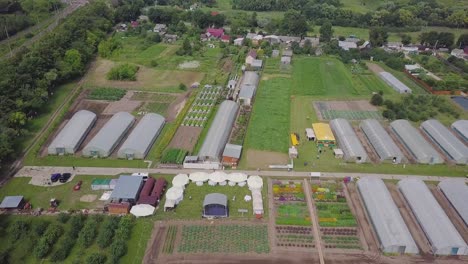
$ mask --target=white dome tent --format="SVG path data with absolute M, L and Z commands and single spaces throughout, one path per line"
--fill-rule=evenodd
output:
M 186 184 L 190 183 L 189 182 L 189 177 L 185 174 L 178 174 L 173 178 L 172 183 L 173 187 L 176 187 L 184 189 Z
M 209 185 L 213 186 L 217 184 L 218 184 L 221 186 L 225 186 L 226 184 L 227 175 L 225 172 L 219 171 L 215 171 L 209 175 Z
M 164 211 L 167 211 L 168 208 L 174 208 L 179 202 L 183 200 L 183 191 L 185 191 L 181 188 L 175 187 L 170 187 L 166 192 L 166 201 L 164 207 Z
M 263 181 L 261 177 L 259 176 L 253 175 L 255 176 L 250 176 L 247 180 L 247 184 L 250 190 L 261 189 L 263 186 Z
M 208 181 L 209 177 L 209 174 L 205 172 L 193 172 L 195 173 L 190 173 L 189 178 L 192 182 L 195 182 L 197 186 L 202 186 L 204 182 Z
M 242 187 L 245 186 L 245 182 L 247 181 L 247 175 L 244 173 L 239 173 L 235 172 L 237 173 L 230 173 L 228 176 L 229 184 L 230 186 L 234 186 L 237 184 Z
M 140 217 L 149 216 L 153 214 L 156 208 L 151 205 L 147 204 L 140 204 L 133 206 L 129 212 L 137 217 Z

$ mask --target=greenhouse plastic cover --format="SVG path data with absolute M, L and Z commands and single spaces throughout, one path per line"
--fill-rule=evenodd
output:
M 395 77 L 390 73 L 388 72 L 380 72 L 379 74 L 382 79 L 395 90 L 400 93 L 412 93 L 412 90 Z
M 418 254 L 418 249 L 399 211 L 382 179 L 366 177 L 367 178 L 362 178 L 357 182 L 357 186 L 363 200 L 369 216 L 370 217 L 380 242 L 382 250 L 389 253 L 393 252 L 397 253 L 400 246 L 405 246 L 405 253 Z
M 443 125 L 437 120 L 431 119 L 421 123 L 421 128 L 434 142 L 438 144 L 441 149 L 446 153 L 458 164 L 468 164 L 468 147 L 462 142 L 452 133 Z
M 418 163 L 432 163 L 436 164 L 439 163 L 443 163 L 443 160 L 439 153 L 422 137 L 421 133 L 415 128 L 406 120 L 399 119 L 401 120 L 396 120 L 390 123 L 390 126 L 402 142 L 415 157 Z
M 452 129 L 456 131 L 460 136 L 466 140 L 468 140 L 468 120 L 457 120 L 451 125 Z
M 377 120 L 373 119 L 366 119 L 361 122 L 360 126 L 362 130 L 373 147 L 375 149 L 381 160 L 391 159 L 396 158 L 396 162 L 399 163 L 405 157 L 401 151 L 393 141 L 391 137 L 383 127 Z
M 458 255 L 464 255 L 468 254 L 468 247 L 467 245 L 452 223 L 427 186 L 422 180 L 414 178 L 409 178 L 399 181 L 398 186 L 412 210 L 419 223 L 431 244 L 434 254 L 445 255 L 450 255 L 452 248 L 459 248 Z
M 338 119 L 334 119 L 330 121 L 330 126 L 332 127 L 333 131 L 336 135 L 340 148 L 343 150 L 345 158 L 346 159 L 361 157 L 361 162 L 365 162 L 368 158 L 367 153 L 362 145 L 355 132 L 347 120 L 339 118 Z
M 441 190 L 464 221 L 467 226 L 468 224 L 468 187 L 463 180 L 453 179 L 447 179 L 449 180 L 444 180 L 440 182 L 438 186 L 440 190 Z
M 226 144 L 228 139 L 238 111 L 239 107 L 235 102 L 225 100 L 220 106 L 217 112 L 213 122 L 208 132 L 201 148 L 198 155 L 200 158 L 205 159 L 205 158 L 214 160 L 219 161 L 220 156 Z

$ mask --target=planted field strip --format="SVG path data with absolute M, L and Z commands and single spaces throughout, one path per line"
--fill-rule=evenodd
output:
M 331 120 L 337 118 L 343 118 L 349 120 L 362 120 L 371 118 L 374 119 L 382 119 L 382 115 L 379 112 L 375 111 L 352 111 L 344 110 L 346 111 L 338 110 L 321 110 L 321 115 L 324 120 Z
M 178 96 L 165 93 L 159 93 L 141 92 L 134 92 L 134 93 L 131 99 L 133 100 L 144 101 L 148 101 L 166 103 L 170 103 L 177 99 Z
M 312 232 L 312 227 L 284 226 L 276 226 L 275 231 L 276 229 L 276 245 L 282 247 L 294 247 L 311 248 L 315 248 L 315 244 Z
M 319 225 L 323 227 L 350 227 L 357 226 L 357 222 L 352 214 L 350 209 L 346 203 L 316 203 L 316 207 L 318 212 L 319 221 Z
M 178 253 L 243 253 L 254 252 L 260 254 L 268 253 L 270 251 L 268 239 L 268 229 L 267 225 L 218 225 L 214 226 L 202 225 L 196 226 L 184 226 L 182 233 L 182 241 L 178 248 Z
M 189 110 L 182 123 L 183 126 L 187 126 L 204 127 L 208 120 L 209 115 L 216 103 L 221 92 L 222 88 L 218 86 L 219 87 L 214 87 L 210 85 L 206 85 L 201 92 L 200 92 Z
M 177 237 L 178 227 L 176 226 L 169 226 L 168 231 L 167 229 L 166 237 L 164 243 L 163 249 L 162 249 L 164 254 L 172 254 L 174 250 L 176 235 Z
M 305 199 L 305 195 L 302 186 L 301 182 L 291 181 L 279 181 L 275 180 L 273 183 L 273 194 L 274 202 L 276 210 L 276 216 L 275 221 L 277 225 L 286 225 L 309 226 L 311 225 L 311 221 L 309 213 Z

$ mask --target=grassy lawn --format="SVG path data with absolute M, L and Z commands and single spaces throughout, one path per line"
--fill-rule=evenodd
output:
M 154 44 L 150 45 L 146 44 L 142 38 L 138 37 L 118 37 L 121 35 L 118 35 L 114 38 L 119 38 L 120 43 L 121 43 L 123 47 L 113 52 L 111 59 L 115 61 L 130 62 L 143 65 L 150 67 L 152 61 L 157 59 L 161 54 L 163 52 L 171 46 L 160 44 Z
M 142 168 L 146 168 L 148 164 L 145 164 L 143 160 L 128 160 L 113 158 L 88 158 L 76 156 L 56 156 L 50 155 L 43 157 L 32 155 L 28 155 L 25 161 L 25 165 L 30 166 L 48 166 L 57 165 L 61 166 L 92 167 L 119 167 Z
M 256 96 L 252 114 L 246 136 L 245 148 L 283 152 L 287 152 L 289 145 L 290 91 L 290 79 L 286 78 L 274 78 L 261 81 Z

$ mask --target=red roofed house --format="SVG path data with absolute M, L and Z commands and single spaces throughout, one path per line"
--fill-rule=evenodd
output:
M 231 42 L 230 41 L 230 36 L 228 35 L 224 35 L 221 37 L 221 41 L 227 43 Z
M 137 21 L 131 21 L 131 27 L 134 28 L 138 27 L 139 26 L 139 22 Z
M 257 58 L 257 54 L 256 50 L 250 50 L 245 60 L 245 63 L 249 65 Z
M 211 16 L 216 16 L 220 13 L 216 11 L 211 11 Z
M 224 34 L 224 29 L 222 28 L 208 28 L 206 32 L 206 35 L 210 38 L 221 38 Z

